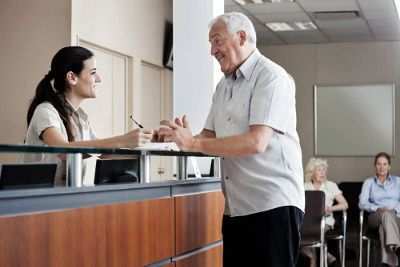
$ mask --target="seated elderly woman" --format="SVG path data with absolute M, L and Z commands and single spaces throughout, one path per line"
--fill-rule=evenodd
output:
M 325 193 L 326 231 L 333 229 L 335 221 L 332 212 L 337 211 L 345 210 L 348 208 L 348 204 L 341 191 L 338 187 L 336 183 L 327 180 L 327 172 L 328 166 L 327 161 L 322 159 L 316 158 L 311 158 L 308 163 L 306 167 L 305 176 L 306 180 L 305 185 L 305 190 L 319 190 Z M 307 256 L 310 260 L 310 267 L 316 266 L 316 261 L 317 259 L 315 249 L 311 248 L 303 248 L 302 253 Z M 328 264 L 332 263 L 336 260 L 334 256 L 328 253 Z M 335 200 L 336 204 L 334 205 Z
M 365 180 L 363 184 L 359 200 L 359 208 L 369 212 L 367 229 L 379 231 L 379 236 L 381 245 L 382 259 L 382 263 L 386 266 L 398 266 L 398 260 L 397 256 L 400 251 L 400 236 L 399 232 L 400 222 L 400 177 L 394 176 L 389 173 L 390 169 L 391 159 L 387 153 L 381 152 L 375 156 L 375 160 L 374 162 L 376 175 Z

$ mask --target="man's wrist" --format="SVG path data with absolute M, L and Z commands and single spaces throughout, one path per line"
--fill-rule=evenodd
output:
M 201 146 L 200 141 L 202 141 L 198 138 L 193 138 L 192 141 L 191 148 L 190 150 L 192 151 L 201 152 L 201 148 L 200 144 Z

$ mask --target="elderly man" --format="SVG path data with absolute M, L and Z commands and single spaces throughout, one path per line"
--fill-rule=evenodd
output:
M 223 252 L 224 266 L 253 266 L 286 267 L 295 266 L 300 238 L 300 228 L 303 220 L 304 198 L 302 159 L 298 135 L 296 129 L 295 88 L 293 79 L 283 68 L 262 55 L 256 48 L 256 36 L 254 27 L 249 19 L 241 13 L 228 13 L 215 18 L 210 24 L 209 39 L 211 46 L 211 53 L 219 63 L 222 71 L 225 75 L 218 84 L 213 98 L 213 102 L 204 128 L 198 136 L 192 136 L 186 117 L 177 118 L 173 121 L 164 121 L 159 133 L 168 141 L 174 141 L 182 150 L 197 151 L 222 157 L 222 182 L 225 199 L 225 209 L 222 230 L 224 247 Z

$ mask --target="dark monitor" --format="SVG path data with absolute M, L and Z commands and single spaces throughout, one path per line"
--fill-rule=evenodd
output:
M 95 176 L 94 183 L 98 185 L 101 184 L 128 183 L 139 182 L 140 172 L 140 166 L 139 159 L 99 159 L 96 161 Z
M 19 189 L 34 188 L 53 187 L 57 167 L 57 163 L 24 163 L 22 164 L 2 164 L 0 167 L 0 189 Z

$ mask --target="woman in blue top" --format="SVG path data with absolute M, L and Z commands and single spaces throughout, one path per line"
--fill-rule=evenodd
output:
M 400 181 L 400 177 L 394 176 L 389 174 L 391 160 L 390 156 L 384 152 L 380 152 L 375 157 L 375 165 L 376 175 L 365 180 L 360 196 L 359 203 L 360 209 L 365 210 L 371 213 L 368 217 L 368 223 L 367 227 L 372 230 L 379 231 L 382 255 L 382 263 L 387 266 L 397 266 L 398 262 L 397 256 L 400 252 Z

